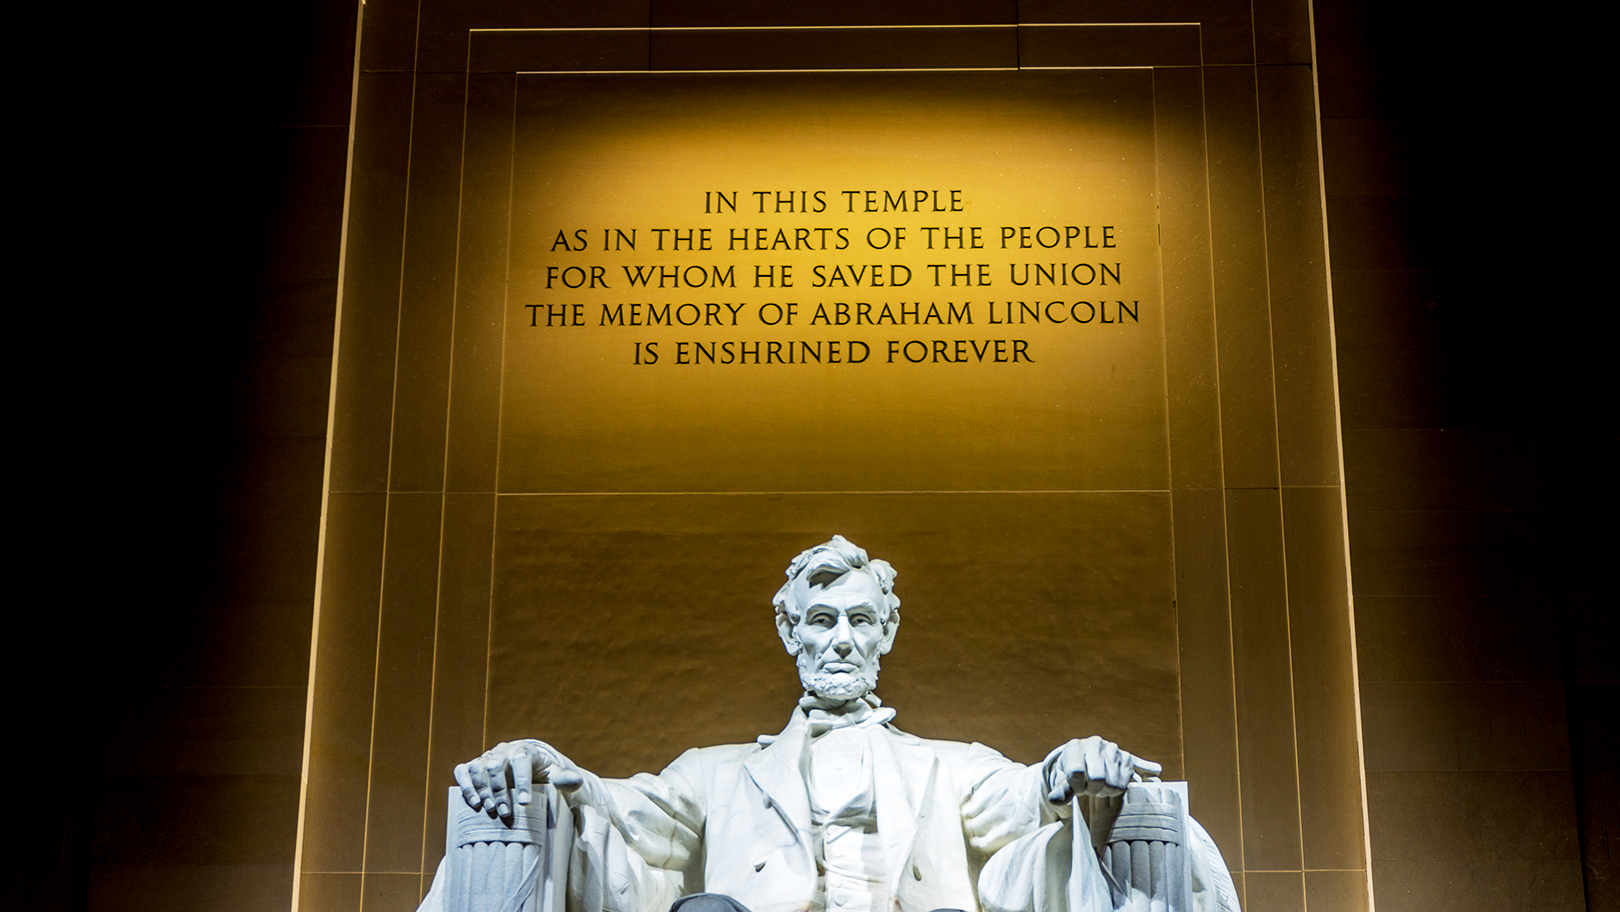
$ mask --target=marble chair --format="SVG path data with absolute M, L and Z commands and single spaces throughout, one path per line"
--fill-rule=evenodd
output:
M 1076 912 L 1106 908 L 1126 912 L 1195 912 L 1194 893 L 1209 891 L 1202 908 L 1238 909 L 1234 886 L 1224 866 L 1205 866 L 1198 858 L 1221 858 L 1207 834 L 1191 819 L 1185 782 L 1148 782 L 1133 784 L 1123 796 L 1107 799 L 1077 799 L 1068 820 L 1052 824 L 1003 848 L 988 860 L 978 882 L 984 912 Z M 466 806 L 458 787 L 450 790 L 445 859 L 426 907 L 453 912 L 643 912 L 615 909 L 622 901 L 611 886 L 611 861 L 593 850 L 598 840 L 584 840 L 584 851 L 576 851 L 575 816 L 553 788 L 545 785 L 538 798 L 506 823 Z
M 537 788 L 537 800 L 517 808 L 510 822 L 492 818 L 466 804 L 458 786 L 449 790 L 445 857 L 433 889 L 444 891 L 439 900 L 445 912 L 566 912 L 568 870 L 574 836 L 574 817 L 553 786 Z

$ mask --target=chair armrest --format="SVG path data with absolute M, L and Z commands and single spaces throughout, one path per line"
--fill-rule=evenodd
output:
M 518 808 L 509 823 L 467 806 L 458 787 L 450 787 L 447 819 L 444 912 L 566 912 L 567 871 L 574 835 L 573 815 L 554 787 L 545 784 L 534 789 L 535 799 L 529 805 Z

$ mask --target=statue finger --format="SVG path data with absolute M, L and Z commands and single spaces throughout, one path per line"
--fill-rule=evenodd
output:
M 1104 756 L 1104 745 L 1113 746 L 1109 743 L 1094 737 L 1084 741 L 1085 773 L 1086 777 L 1085 794 L 1093 797 L 1107 794 L 1109 769 L 1108 758 Z
M 575 769 L 559 767 L 553 767 L 548 774 L 548 780 L 558 788 L 565 791 L 572 791 L 580 787 L 584 781 L 583 776 Z
M 490 791 L 490 805 L 485 809 L 504 818 L 510 814 L 507 781 L 507 772 L 509 765 L 504 755 L 497 758 L 491 758 L 487 763 Z
M 1138 770 L 1150 777 L 1157 777 L 1163 772 L 1163 768 L 1162 764 L 1137 757 L 1131 755 L 1130 763 L 1133 770 Z
M 511 770 L 513 782 L 513 791 L 517 805 L 528 805 L 531 800 L 532 781 L 534 768 L 532 755 L 526 755 L 522 761 L 511 764 Z
M 1108 784 L 1112 788 L 1122 792 L 1129 786 L 1134 777 L 1134 764 L 1135 758 L 1127 752 L 1121 750 L 1116 752 L 1110 765 Z
M 1085 770 L 1084 747 L 1080 740 L 1070 740 L 1061 747 L 1057 761 L 1057 768 L 1061 775 L 1053 778 L 1061 780 L 1054 784 L 1048 795 L 1048 800 L 1054 804 L 1064 804 L 1071 800 L 1077 793 L 1083 794 L 1085 789 Z
M 474 793 L 473 799 L 469 801 L 469 805 L 475 808 L 487 811 L 491 805 L 491 799 L 488 782 L 488 776 L 486 764 L 488 756 L 487 754 L 466 764 L 469 782 L 473 789 Z
M 469 807 L 478 808 L 480 804 L 480 800 L 469 770 L 469 764 L 463 763 L 455 766 L 453 773 L 455 780 L 461 789 L 463 799 Z
M 1106 779 L 1101 770 L 1091 767 L 1076 776 L 1077 781 L 1074 788 L 1075 793 L 1088 797 L 1096 797 L 1104 793 L 1107 784 Z
M 1050 804 L 1057 805 L 1067 804 L 1073 797 L 1073 789 L 1069 784 L 1063 783 L 1052 788 L 1047 795 L 1047 799 Z
M 1122 752 L 1112 743 L 1104 742 L 1099 748 L 1089 784 L 1089 793 L 1096 797 L 1113 797 L 1121 793 L 1128 780 L 1127 768 L 1121 756 Z

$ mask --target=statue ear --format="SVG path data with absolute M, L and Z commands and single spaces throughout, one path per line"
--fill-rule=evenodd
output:
M 778 607 L 775 614 L 775 621 L 779 635 L 789 656 L 797 656 L 802 650 L 802 645 L 797 636 L 793 619 L 789 613 L 781 607 Z
M 890 610 L 888 617 L 884 623 L 884 634 L 878 648 L 878 655 L 887 655 L 891 650 L 897 634 L 900 618 L 898 607 Z

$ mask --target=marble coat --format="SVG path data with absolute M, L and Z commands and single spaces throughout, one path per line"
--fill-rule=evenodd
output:
M 678 896 L 700 892 L 728 894 L 753 912 L 805 912 L 815 903 L 818 873 L 808 785 L 809 721 L 800 708 L 779 735 L 761 737 L 757 743 L 688 749 L 660 773 L 609 781 L 590 775 L 573 797 L 575 828 L 568 852 L 567 901 L 569 912 L 665 912 Z M 921 739 L 885 724 L 870 726 L 877 826 L 895 912 L 953 909 L 968 912 L 1096 912 L 1116 907 L 1092 851 L 1071 853 L 1074 838 L 1090 840 L 1085 821 L 1069 821 L 1069 807 L 1048 803 L 1045 766 L 1017 764 L 982 744 Z M 1191 821 L 1192 909 L 1188 912 L 1238 912 L 1235 891 L 1218 849 L 1196 821 Z M 444 864 L 418 912 L 444 912 Z M 1085 869 L 1071 872 L 1070 857 L 1082 861 Z
M 601 781 L 617 808 L 616 830 L 647 867 L 636 879 L 656 878 L 658 870 L 672 873 L 669 890 L 728 894 L 755 912 L 795 912 L 809 908 L 815 898 L 817 872 L 805 767 L 809 729 L 804 712 L 798 709 L 782 733 L 753 744 L 699 748 L 685 752 L 660 774 Z M 995 850 L 1056 820 L 1060 811 L 1046 801 L 1042 769 L 1015 763 L 984 745 L 921 739 L 884 724 L 871 729 L 877 821 L 891 894 L 901 912 L 927 912 L 936 908 L 978 910 L 975 886 L 983 862 Z M 666 892 L 649 883 L 634 891 L 646 896 Z

